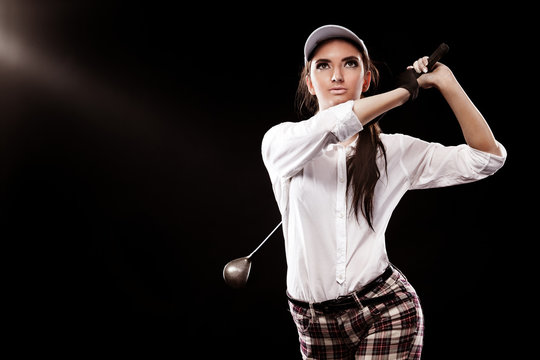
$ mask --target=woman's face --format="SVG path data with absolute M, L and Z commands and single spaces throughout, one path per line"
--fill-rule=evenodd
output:
M 364 72 L 364 67 L 360 51 L 355 46 L 344 40 L 336 39 L 327 42 L 320 46 L 316 51 L 311 61 L 309 74 L 306 78 L 307 84 L 310 94 L 316 95 L 319 105 L 319 109 L 322 110 L 347 101 L 359 99 L 362 93 L 368 90 L 371 78 L 371 72 Z

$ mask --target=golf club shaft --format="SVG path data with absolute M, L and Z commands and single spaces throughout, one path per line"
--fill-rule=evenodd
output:
M 248 254 L 248 258 L 250 258 L 254 253 L 258 251 L 261 246 L 268 240 L 277 229 L 281 226 L 282 222 L 281 220 L 279 223 L 272 231 L 261 243 L 249 256 Z

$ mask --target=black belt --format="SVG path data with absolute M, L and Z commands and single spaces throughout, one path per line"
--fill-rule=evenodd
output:
M 314 309 L 325 312 L 331 312 L 349 309 L 358 305 L 353 294 L 349 294 L 334 299 L 312 304 Z M 393 272 L 393 268 L 389 265 L 384 272 L 361 289 L 355 293 L 359 299 L 371 291 L 377 286 L 385 282 L 390 277 Z M 394 297 L 394 294 L 390 294 L 374 298 L 362 299 L 361 302 L 364 305 L 375 303 L 379 303 Z M 289 301 L 295 305 L 308 309 L 311 305 L 309 303 L 294 299 L 288 296 Z

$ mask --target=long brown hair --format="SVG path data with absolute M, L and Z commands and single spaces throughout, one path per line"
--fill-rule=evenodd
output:
M 384 164 L 385 172 L 387 163 L 385 147 L 380 138 L 381 129 L 376 121 L 374 121 L 364 126 L 363 130 L 359 132 L 355 150 L 347 160 L 347 194 L 352 190 L 352 209 L 357 219 L 361 212 L 371 229 L 373 229 L 373 204 L 375 187 L 380 177 L 380 170 L 377 164 L 377 157 L 382 156 L 384 160 Z M 301 74 L 296 94 L 296 103 L 299 115 L 302 117 L 309 117 L 314 115 L 318 110 L 318 102 L 316 96 L 310 94 L 306 82 L 306 78 L 310 76 L 311 60 L 305 64 Z M 362 95 L 371 95 L 376 89 L 379 78 L 379 72 L 369 57 L 362 48 L 351 42 L 360 51 L 362 58 L 365 72 L 371 71 L 371 85 L 368 91 Z

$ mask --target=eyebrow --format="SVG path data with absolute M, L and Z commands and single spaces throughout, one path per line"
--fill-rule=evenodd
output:
M 343 58 L 342 61 L 343 62 L 351 60 L 355 60 L 358 61 L 360 60 L 359 57 L 355 56 L 350 56 Z
M 359 57 L 355 56 L 349 56 L 344 58 L 340 61 L 344 62 L 347 61 L 354 60 L 358 61 L 359 59 Z M 331 60 L 323 58 L 319 59 L 318 59 L 314 62 L 317 63 L 326 62 L 330 63 L 331 61 Z

